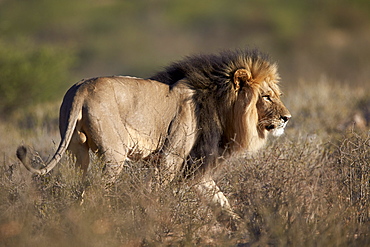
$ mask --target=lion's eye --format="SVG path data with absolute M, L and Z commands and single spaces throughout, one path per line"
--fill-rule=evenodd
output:
M 272 102 L 271 97 L 269 95 L 266 95 L 262 96 L 265 101 Z

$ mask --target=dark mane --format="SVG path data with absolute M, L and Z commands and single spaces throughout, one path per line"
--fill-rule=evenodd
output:
M 197 140 L 190 155 L 190 160 L 200 160 L 204 162 L 201 167 L 206 169 L 209 164 L 217 164 L 217 159 L 224 154 L 231 139 L 224 135 L 228 119 L 233 110 L 232 108 L 236 99 L 233 80 L 234 73 L 239 69 L 247 69 L 256 80 L 264 79 L 269 75 L 271 71 L 276 71 L 276 65 L 269 62 L 268 56 L 256 50 L 247 50 L 227 51 L 223 52 L 218 55 L 199 55 L 187 57 L 181 61 L 173 63 L 162 71 L 149 78 L 170 85 L 174 85 L 180 80 L 185 79 L 187 85 L 195 91 L 192 100 L 195 106 L 195 113 L 197 124 L 199 130 Z
M 162 71 L 149 78 L 155 80 L 171 85 L 182 79 L 187 78 L 189 85 L 196 89 L 203 89 L 209 87 L 223 87 L 232 80 L 232 77 L 235 71 L 242 68 L 249 69 L 251 64 L 256 64 L 260 61 L 267 61 L 269 60 L 268 56 L 255 49 L 254 50 L 244 49 L 245 50 L 229 51 L 222 52 L 218 55 L 200 55 L 190 56 L 178 62 L 176 62 L 167 67 Z

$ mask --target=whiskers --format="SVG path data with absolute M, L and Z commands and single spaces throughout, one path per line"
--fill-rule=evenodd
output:
M 265 129 L 269 130 L 280 129 L 280 128 L 284 129 L 287 123 L 287 122 L 284 121 L 280 119 L 271 119 L 270 114 L 266 114 L 266 116 L 265 116 L 258 121 L 257 126 L 260 129 Z

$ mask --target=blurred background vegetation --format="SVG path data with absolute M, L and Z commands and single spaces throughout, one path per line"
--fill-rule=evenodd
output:
M 212 0 L 179 0 L 175 1 L 153 0 L 120 1 L 116 0 L 0 0 L 0 156 L 2 161 L 0 167 L 0 246 L 76 246 L 338 246 L 370 246 L 370 59 L 370 0 Z M 51 157 L 60 139 L 58 131 L 58 109 L 64 93 L 73 84 L 82 78 L 115 74 L 148 77 L 171 62 L 192 54 L 218 52 L 222 50 L 246 47 L 257 48 L 271 55 L 272 59 L 278 62 L 282 79 L 283 100 L 294 118 L 289 122 L 285 135 L 276 140 L 271 139 L 266 148 L 251 158 L 242 157 L 227 164 L 217 182 L 229 198 L 234 209 L 243 218 L 239 230 L 231 235 L 216 222 L 209 210 L 187 185 L 172 183 L 155 192 L 149 191 L 145 182 L 148 176 L 145 164 L 134 164 L 126 167 L 112 192 L 108 196 L 102 188 L 101 171 L 102 163 L 94 155 L 86 184 L 73 168 L 73 161 L 66 157 L 51 174 L 44 176 L 31 176 L 15 157 L 15 149 L 22 143 L 36 148 L 34 162 L 39 164 Z M 80 206 L 81 192 L 88 186 L 84 204 Z
M 2 119 L 8 118 L 17 110 L 47 101 L 60 101 L 63 94 L 73 83 L 82 78 L 105 75 L 117 74 L 148 77 L 170 62 L 195 53 L 209 53 L 227 49 L 254 47 L 268 53 L 279 63 L 281 75 L 285 85 L 296 85 L 299 80 L 314 82 L 325 76 L 341 83 L 364 83 L 370 75 L 370 2 L 365 0 L 325 0 L 298 1 L 294 0 L 275 1 L 267 0 L 233 0 L 229 1 L 217 0 L 210 1 L 188 0 L 167 1 L 161 0 L 142 1 L 92 0 L 66 0 L 62 1 L 52 0 L 0 0 L 0 110 Z

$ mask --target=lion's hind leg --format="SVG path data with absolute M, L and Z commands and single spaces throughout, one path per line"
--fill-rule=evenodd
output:
M 76 159 L 76 168 L 80 168 L 83 172 L 83 176 L 85 177 L 87 172 L 90 160 L 89 155 L 89 148 L 86 135 L 82 132 L 75 130 L 74 132 L 70 143 L 68 149 Z
M 102 159 L 104 163 L 103 172 L 103 179 L 106 185 L 106 188 L 108 188 L 115 183 L 120 174 L 123 169 L 127 156 L 127 148 L 122 139 L 118 138 L 109 138 L 109 136 L 105 136 L 104 140 L 101 140 L 100 147 L 98 148 L 98 152 Z

